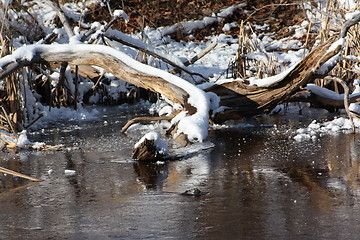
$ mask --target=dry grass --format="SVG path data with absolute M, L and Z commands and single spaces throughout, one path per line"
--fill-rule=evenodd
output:
M 277 74 L 281 69 L 275 58 L 268 53 L 261 50 L 256 43 L 256 40 L 251 38 L 252 30 L 251 25 L 248 21 L 247 25 L 241 22 L 239 34 L 239 46 L 235 61 L 230 66 L 233 78 L 240 78 L 245 79 L 252 77 L 262 78 Z M 326 2 L 325 11 L 320 5 L 313 2 L 307 5 L 308 9 L 308 19 L 314 21 L 309 24 L 307 35 L 303 40 L 305 48 L 311 49 L 309 42 L 323 43 L 333 36 L 338 35 L 345 20 L 345 15 L 351 12 L 343 7 L 339 0 L 330 0 Z M 351 84 L 354 79 L 360 79 L 359 73 L 360 73 L 358 65 L 359 60 L 351 61 L 343 59 L 337 65 L 330 74 L 337 76 L 345 80 L 352 90 Z M 358 57 L 360 56 L 359 26 L 357 25 L 350 29 L 343 54 L 344 56 L 348 55 Z M 321 79 L 315 82 L 324 87 L 327 87 L 338 92 L 343 92 L 336 83 Z M 254 60 L 245 56 L 252 52 L 261 52 L 268 57 L 268 62 Z M 360 3 L 357 3 L 356 8 L 351 10 L 353 12 L 360 9 Z M 283 26 L 284 29 L 289 26 Z M 321 27 L 316 28 L 317 25 Z M 252 72 L 248 70 L 253 69 Z
M 338 33 L 341 30 L 346 14 L 350 13 L 350 11 L 341 6 L 340 1 L 336 0 L 327 1 L 325 12 L 320 9 L 316 8 L 312 9 L 313 13 L 319 13 L 322 17 L 319 19 L 321 23 L 321 27 L 319 37 L 320 42 L 324 42 L 331 36 Z M 358 61 L 351 61 L 343 59 L 339 61 L 337 65 L 330 74 L 338 77 L 344 80 L 352 90 L 352 83 L 354 79 L 360 79 L 358 68 Z M 360 56 L 359 26 L 360 25 L 356 25 L 350 29 L 348 33 L 344 50 L 343 56 L 353 56 L 357 57 Z M 320 86 L 323 86 L 329 88 L 334 91 L 342 93 L 343 89 L 336 82 L 320 79 L 318 82 Z M 357 11 L 360 9 L 360 5 L 359 1 L 356 5 L 355 9 L 352 9 L 351 12 Z
M 274 75 L 279 73 L 281 69 L 278 63 L 277 59 L 274 54 L 268 53 L 261 47 L 257 41 L 256 37 L 252 37 L 256 34 L 252 28 L 251 24 L 247 23 L 241 22 L 239 28 L 239 39 L 238 43 L 239 45 L 235 60 L 231 65 L 232 78 L 238 78 L 245 79 L 250 77 L 263 78 Z M 249 53 L 257 53 L 263 55 L 263 60 L 261 61 L 257 60 L 249 55 Z

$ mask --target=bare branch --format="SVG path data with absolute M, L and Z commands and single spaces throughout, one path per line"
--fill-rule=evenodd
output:
M 46 3 L 55 11 L 64 27 L 66 32 L 70 38 L 74 36 L 74 33 L 71 27 L 65 14 L 61 8 L 57 1 L 55 1 L 45 0 Z
M 119 37 L 112 34 L 106 34 L 106 37 L 111 40 L 116 41 L 120 43 L 131 47 L 150 55 L 159 59 L 170 65 L 179 69 L 191 75 L 195 75 L 200 77 L 205 80 L 207 80 L 207 78 L 202 75 L 203 74 L 193 72 L 189 70 L 184 67 L 180 66 L 172 61 L 152 51 L 141 46 L 125 40 Z

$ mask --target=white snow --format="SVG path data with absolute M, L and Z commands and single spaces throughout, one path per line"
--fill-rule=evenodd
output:
M 1 0 L 3 5 L 3 6 L 7 6 L 13 1 L 11 0 Z
M 40 142 L 31 142 L 28 138 L 27 134 L 27 130 L 24 130 L 19 134 L 18 139 L 16 145 L 19 149 L 25 149 L 29 147 L 30 147 L 35 150 L 38 150 L 42 148 L 45 144 L 46 143 Z
M 122 10 L 115 10 L 113 13 L 114 17 L 125 19 L 124 20 L 127 24 L 129 21 L 128 15 Z
M 351 103 L 349 106 L 349 110 L 356 113 L 360 114 L 360 103 Z M 360 94 L 360 80 L 356 79 L 355 79 L 353 83 L 354 87 L 354 89 L 352 93 L 353 94 Z
M 326 134 L 336 134 L 340 132 L 344 132 L 344 133 L 352 131 L 350 131 L 352 127 L 351 122 L 348 118 L 342 117 L 337 117 L 330 121 L 318 122 L 315 120 L 305 128 L 301 128 L 296 131 L 296 135 L 293 138 L 297 141 L 311 140 L 315 141 L 318 137 L 319 136 Z M 360 119 L 354 118 L 356 119 L 353 119 L 356 129 L 360 129 Z
M 334 67 L 341 55 L 343 47 L 345 43 L 346 39 L 344 38 L 340 38 L 340 39 L 334 42 L 327 51 L 326 53 L 332 52 L 338 48 L 340 48 L 340 49 L 339 53 L 334 56 L 324 63 L 317 72 L 319 74 L 325 74 Z
M 324 96 L 326 98 L 334 100 L 343 100 L 344 98 L 344 94 L 339 94 L 335 92 L 325 88 L 321 88 L 320 86 L 313 84 L 307 84 L 305 88 L 304 86 L 304 89 L 308 90 L 318 95 Z M 360 94 L 360 92 L 355 92 L 355 91 L 351 94 L 349 94 L 350 99 L 352 97 L 359 96 Z
M 342 6 L 340 6 L 348 10 L 352 10 L 356 8 L 356 1 L 354 0 L 338 0 Z
M 160 134 L 156 132 L 152 131 L 143 136 L 134 146 L 134 148 L 137 148 L 145 139 L 149 140 L 153 140 L 154 142 L 154 144 L 159 154 L 164 155 L 166 155 L 168 152 L 168 148 L 167 144 L 164 140 L 160 138 Z
M 29 10 L 42 26 L 45 33 L 49 34 L 53 32 L 60 35 L 54 44 L 50 46 L 34 45 L 23 45 L 28 41 L 23 37 L 14 38 L 12 43 L 15 47 L 23 46 L 7 56 L 0 59 L 0 69 L 13 62 L 24 60 L 31 61 L 38 51 L 48 51 L 54 53 L 69 51 L 100 51 L 120 59 L 128 66 L 144 73 L 160 77 L 186 91 L 190 94 L 189 103 L 197 109 L 196 113 L 190 116 L 187 112 L 183 111 L 173 119 L 172 123 L 179 122 L 177 135 L 183 133 L 187 135 L 190 141 L 202 141 L 207 137 L 209 110 L 213 110 L 213 114 L 223 111 L 226 107 L 219 107 L 220 99 L 213 93 L 204 93 L 200 88 L 205 89 L 208 85 L 232 81 L 243 81 L 239 79 L 231 79 L 224 74 L 230 63 L 235 57 L 238 46 L 238 39 L 226 34 L 207 37 L 208 42 L 177 42 L 163 35 L 176 31 L 179 25 L 187 32 L 216 22 L 220 22 L 237 8 L 241 8 L 245 4 L 240 4 L 226 8 L 218 13 L 200 20 L 184 22 L 172 26 L 155 29 L 146 26 L 142 33 L 128 35 L 116 30 L 110 29 L 104 33 L 104 25 L 98 22 L 83 24 L 86 28 L 74 28 L 75 36 L 69 39 L 63 28 L 58 28 L 54 20 L 56 13 L 49 6 L 38 0 Z M 247 57 L 268 65 L 270 58 L 274 57 L 279 65 L 280 74 L 266 78 L 261 79 L 253 77 L 248 78 L 250 85 L 256 85 L 260 87 L 269 87 L 281 81 L 296 65 L 308 51 L 304 49 L 303 43 L 298 39 L 306 34 L 310 23 L 305 21 L 299 26 L 291 26 L 295 31 L 294 36 L 274 40 L 273 34 L 253 34 L 249 37 L 260 48 L 247 54 Z M 110 37 L 115 36 L 166 58 L 183 67 L 182 61 L 195 55 L 207 47 L 215 38 L 218 43 L 217 47 L 201 59 L 187 68 L 208 77 L 211 81 L 201 86 L 196 87 L 183 79 L 191 79 L 185 75 L 180 78 L 166 72 L 168 66 L 157 62 L 153 60 L 151 64 L 156 64 L 156 68 L 142 64 L 133 59 L 138 52 L 123 45 L 110 42 L 114 48 L 97 45 L 88 45 L 79 41 L 84 32 L 79 29 L 93 28 L 97 30 L 91 38 L 95 38 L 100 34 Z M 76 111 L 69 108 L 52 108 L 51 110 L 36 102 L 36 98 L 31 96 L 31 90 L 28 86 L 24 85 L 21 90 L 26 94 L 28 102 L 24 109 L 29 111 L 32 119 L 43 112 L 48 115 L 39 120 L 39 124 L 67 120 L 86 120 L 96 118 L 99 113 L 97 110 L 89 111 L 83 108 Z M 306 128 L 299 130 L 294 138 L 298 140 L 315 140 L 320 133 L 330 131 L 334 132 L 345 131 L 352 128 L 348 119 L 340 117 L 331 121 L 313 122 Z M 76 3 L 67 4 L 64 8 L 67 14 L 72 18 L 78 21 L 90 2 L 84 3 L 80 1 Z M 343 95 L 324 89 L 312 84 L 307 84 L 306 89 L 333 99 L 343 100 Z M 125 89 L 123 82 L 113 77 L 111 83 L 106 87 L 110 97 L 115 99 L 119 96 L 119 92 Z M 156 111 L 161 115 L 170 115 L 174 109 L 183 110 L 182 107 L 164 98 L 167 103 Z M 81 82 L 79 86 L 79 98 L 94 85 L 90 80 Z M 337 61 L 340 54 L 330 59 L 318 72 L 323 74 Z M 68 68 L 66 72 L 67 86 L 74 94 L 73 77 Z M 353 9 L 357 3 L 353 0 L 338 0 L 347 9 Z M 123 18 L 127 23 L 129 18 L 123 10 L 115 10 L 113 13 L 114 17 Z M 328 52 L 344 45 L 346 39 L 340 39 L 329 48 Z M 26 134 L 22 134 L 18 143 L 21 147 L 26 145 L 28 140 Z M 238 25 L 234 22 L 225 24 L 222 30 L 225 32 Z M 314 27 L 313 21 L 322 17 L 319 12 L 313 15 L 309 14 L 309 19 Z M 359 80 L 355 80 L 355 89 L 351 96 L 360 94 Z M 349 106 L 352 111 L 360 112 L 360 103 L 354 103 Z M 57 82 L 60 73 L 54 73 L 50 78 L 54 86 Z M 97 103 L 101 97 L 98 93 L 90 97 L 90 102 Z M 269 26 L 266 24 L 253 26 L 257 30 L 268 30 Z M 359 10 L 345 16 L 347 20 L 359 15 Z M 4 5 L 8 4 L 12 0 L 1 0 Z M 273 51 L 285 49 L 293 49 L 284 51 Z M 347 57 L 357 59 L 356 55 Z M 71 43 L 66 45 L 58 43 Z M 250 62 L 249 69 L 253 67 Z M 146 43 L 140 40 L 145 39 Z M 97 0 L 92 2 L 102 2 Z
M 25 130 L 21 132 L 18 138 L 17 145 L 18 148 L 24 148 L 28 145 L 30 144 L 30 140 L 29 142 L 26 132 L 27 134 L 26 130 Z
M 64 172 L 66 176 L 74 176 L 76 174 L 76 170 L 65 169 Z
M 360 11 L 354 11 L 356 12 L 351 12 L 346 14 L 345 17 L 346 20 L 349 20 L 354 18 L 360 14 Z
M 239 25 L 235 22 L 231 23 L 228 23 L 224 24 L 224 27 L 222 29 L 223 32 L 225 32 L 229 31 L 233 28 L 237 27 Z
M 173 110 L 173 108 L 169 105 L 167 105 L 162 108 L 161 109 L 158 114 L 160 115 L 158 116 L 165 116 L 163 115 L 170 116 L 172 114 Z
M 251 78 L 249 79 L 250 83 L 250 85 L 255 85 L 259 87 L 268 87 L 277 83 L 283 80 L 287 75 L 289 73 L 296 67 L 296 64 L 284 71 L 279 74 L 269 77 L 261 79 L 255 78 Z

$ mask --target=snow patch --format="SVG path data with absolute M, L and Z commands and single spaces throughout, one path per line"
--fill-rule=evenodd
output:
M 140 147 L 139 146 L 140 144 L 145 141 L 145 139 L 149 140 L 153 140 L 158 153 L 162 155 L 166 155 L 168 152 L 168 146 L 166 142 L 162 139 L 160 138 L 160 134 L 156 132 L 152 131 L 143 136 L 135 145 L 134 148 Z
M 129 21 L 128 15 L 122 10 L 115 10 L 113 13 L 114 17 L 119 18 L 125 19 L 124 20 L 127 24 Z
M 320 123 L 315 120 L 310 123 L 307 128 L 301 128 L 296 131 L 296 135 L 292 138 L 297 141 L 314 140 L 318 139 L 318 135 L 329 134 L 336 134 L 340 132 L 347 132 L 351 130 L 352 128 L 351 121 L 348 119 L 343 117 L 339 117 L 330 121 L 326 121 L 322 123 Z M 360 119 L 354 119 L 353 118 L 356 129 L 360 128 Z
M 28 132 L 25 130 L 23 130 L 20 134 L 18 138 L 17 145 L 16 143 L 17 147 L 19 147 L 21 149 L 26 148 L 26 145 L 27 147 L 30 143 L 30 141 L 29 141 L 26 133 Z

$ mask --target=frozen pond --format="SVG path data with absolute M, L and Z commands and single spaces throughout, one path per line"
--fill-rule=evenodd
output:
M 29 136 L 30 140 L 80 147 L 79 149 L 46 152 L 24 151 L 17 153 L 6 152 L 0 153 L 0 166 L 45 180 L 39 184 L 1 174 L 0 191 L 0 239 L 236 239 L 357 239 L 360 235 L 360 156 L 359 134 L 345 134 L 325 135 L 314 141 L 295 142 L 291 136 L 296 129 L 310 122 L 307 117 L 294 115 L 266 117 L 249 120 L 253 125 L 237 123 L 228 128 L 217 128 L 210 131 L 208 141 L 191 147 L 191 151 L 180 160 L 150 164 L 131 160 L 132 147 L 141 136 L 134 134 L 125 136 L 120 133 L 121 128 L 129 117 L 124 109 L 115 117 L 111 109 L 96 121 L 81 123 L 68 123 L 63 126 L 33 133 Z M 200 196 L 185 196 L 180 193 L 195 187 L 208 194 Z M 66 170 L 75 170 L 75 174 L 64 174 Z M 315 112 L 314 116 L 321 116 Z

